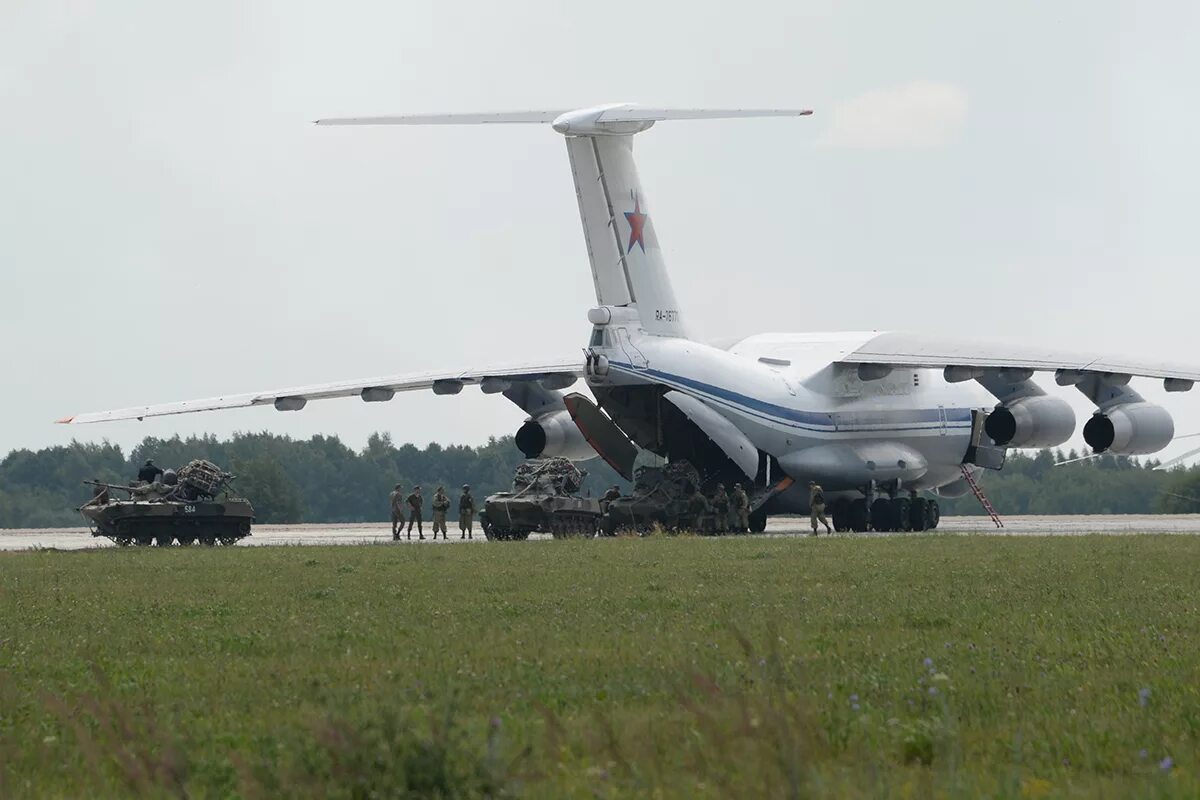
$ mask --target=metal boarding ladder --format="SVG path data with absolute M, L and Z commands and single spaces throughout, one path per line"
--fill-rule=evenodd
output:
M 974 477 L 972 472 L 966 464 L 961 464 L 960 469 L 973 494 L 987 512 L 997 528 L 1003 528 L 1004 524 L 994 508 L 984 493 L 981 487 Z

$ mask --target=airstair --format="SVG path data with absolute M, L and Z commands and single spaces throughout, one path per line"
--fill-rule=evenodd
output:
M 974 495 L 988 514 L 997 528 L 1003 528 L 1004 524 L 994 508 L 986 496 L 970 469 L 965 463 L 959 466 L 962 473 L 969 487 Z

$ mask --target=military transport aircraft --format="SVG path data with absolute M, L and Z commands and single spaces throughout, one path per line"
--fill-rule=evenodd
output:
M 838 529 L 919 530 L 936 523 L 937 500 L 923 495 L 958 496 L 969 490 L 978 468 L 1000 468 L 1007 448 L 1056 446 L 1072 437 L 1076 422 L 1069 404 L 1047 394 L 1031 379 L 1035 372 L 1052 372 L 1058 385 L 1073 385 L 1097 406 L 1082 433 L 1094 451 L 1131 455 L 1157 452 L 1173 440 L 1173 421 L 1166 409 L 1148 402 L 1129 385 L 1132 376 L 1162 379 L 1167 391 L 1188 391 L 1200 376 L 1200 367 L 1042 348 L 953 340 L 891 332 L 768 334 L 752 336 L 725 348 L 694 340 L 673 291 L 654 224 L 649 198 L 637 177 L 632 139 L 659 121 L 808 115 L 808 110 L 672 110 L 617 104 L 579 110 L 406 116 L 319 120 L 319 125 L 385 125 L 519 123 L 548 124 L 566 140 L 597 302 L 586 314 L 592 330 L 582 353 L 556 361 L 371 378 L 78 415 L 60 421 L 77 424 L 263 405 L 286 411 L 300 410 L 311 400 L 356 396 L 367 402 L 390 401 L 397 392 L 421 389 L 456 395 L 468 384 L 506 397 L 529 414 L 515 438 L 525 456 L 603 457 L 628 478 L 639 446 L 669 459 L 690 459 L 709 483 L 742 481 L 753 488 L 752 529 L 762 530 L 768 514 L 807 512 L 809 479 L 823 484 Z M 594 398 L 562 392 L 583 377 Z

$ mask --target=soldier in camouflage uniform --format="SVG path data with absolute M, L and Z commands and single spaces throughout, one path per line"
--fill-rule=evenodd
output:
M 431 502 L 432 511 L 433 531 L 433 538 L 435 539 L 440 529 L 444 540 L 447 539 L 446 515 L 450 505 L 450 501 L 443 487 L 439 485 Z
M 606 512 L 612 501 L 620 499 L 621 495 L 620 488 L 616 485 L 612 485 L 605 493 L 602 497 L 600 503 L 602 512 Z
M 688 515 L 691 521 L 690 527 L 693 532 L 704 532 L 711 526 L 709 520 L 710 504 L 697 485 L 693 490 L 688 502 Z
M 749 509 L 750 505 L 749 498 L 744 489 L 741 483 L 735 484 L 732 496 L 732 504 L 734 513 L 736 516 L 735 532 L 739 533 L 748 533 L 749 529 Z
M 822 487 L 814 481 L 809 481 L 810 495 L 810 519 L 812 527 L 812 536 L 818 536 L 818 522 L 825 525 L 828 535 L 832 535 L 832 530 L 825 516 L 825 502 Z
M 727 531 L 729 527 L 729 498 L 722 483 L 718 483 L 715 488 L 711 503 L 714 518 L 713 522 L 714 532 L 719 533 L 723 533 Z
M 411 531 L 414 523 L 418 526 L 419 540 L 424 540 L 422 525 L 423 503 L 423 499 L 420 486 L 415 486 L 412 493 L 406 499 L 410 514 L 407 529 L 407 537 L 411 540 Z
M 476 510 L 475 501 L 471 494 L 469 485 L 462 485 L 462 494 L 459 501 L 459 515 L 460 539 L 464 538 L 473 539 L 472 530 L 473 518 Z
M 392 536 L 394 541 L 399 541 L 399 533 L 404 524 L 404 497 L 401 488 L 401 484 L 397 483 L 389 496 L 392 531 Z

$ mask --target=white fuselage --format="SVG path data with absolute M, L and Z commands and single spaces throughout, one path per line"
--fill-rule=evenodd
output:
M 837 362 L 877 333 L 764 334 L 746 338 L 725 349 L 680 338 L 645 335 L 634 320 L 613 318 L 604 335 L 593 334 L 592 351 L 609 359 L 608 375 L 589 377 L 589 384 L 600 397 L 607 387 L 664 386 L 699 399 L 734 425 L 759 449 L 784 464 L 807 464 L 802 454 L 831 446 L 851 451 L 887 446 L 918 454 L 926 462 L 919 475 L 904 482 L 906 489 L 935 489 L 962 479 L 961 464 L 970 442 L 973 410 L 989 409 L 996 401 L 974 382 L 948 384 L 936 370 L 904 368 L 873 380 L 861 380 L 856 367 Z M 862 487 L 839 485 L 837 474 L 823 474 L 818 462 L 802 474 L 789 475 L 800 484 L 814 479 L 835 490 L 852 491 Z M 807 493 L 798 487 L 787 507 L 803 510 L 807 505 Z

